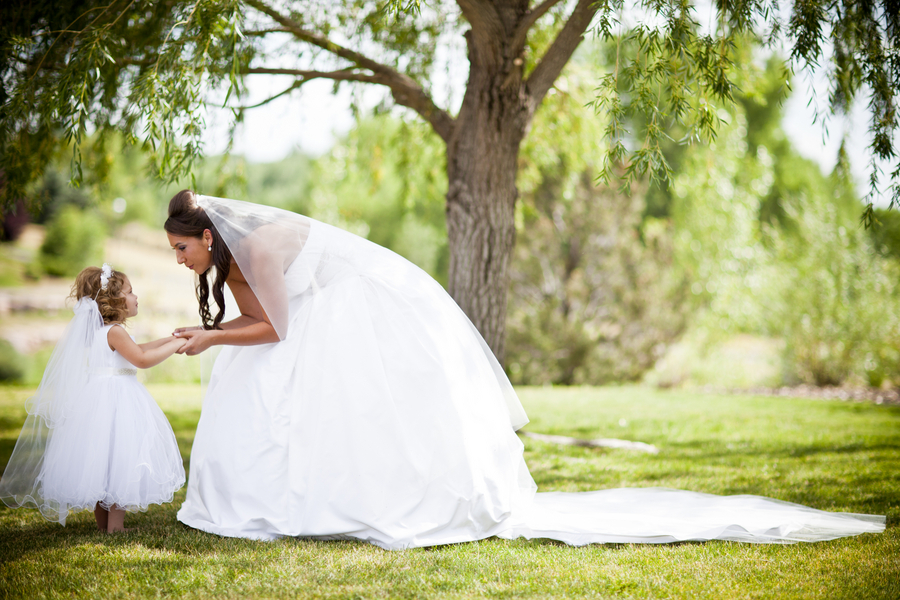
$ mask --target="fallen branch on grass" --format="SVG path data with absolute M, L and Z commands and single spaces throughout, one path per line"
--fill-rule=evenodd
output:
M 584 447 L 600 447 L 624 449 L 640 451 L 655 454 L 659 454 L 659 449 L 653 445 L 645 443 L 618 439 L 606 438 L 601 438 L 589 440 L 557 435 L 552 435 L 529 432 L 520 430 L 518 433 L 524 436 L 541 441 L 563 445 L 579 446 Z

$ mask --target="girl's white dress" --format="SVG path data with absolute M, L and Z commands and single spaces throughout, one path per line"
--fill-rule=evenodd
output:
M 360 539 L 390 550 L 478 540 L 491 536 L 552 538 L 573 544 L 724 539 L 757 542 L 814 541 L 883 530 L 884 517 L 831 513 L 755 496 L 722 497 L 665 489 L 623 489 L 581 493 L 538 493 L 523 459 L 523 445 L 514 431 L 528 421 L 505 374 L 474 327 L 440 285 L 411 263 L 383 248 L 331 226 L 266 207 L 203 197 L 203 202 L 246 276 L 260 250 L 247 232 L 268 221 L 301 219 L 302 250 L 285 268 L 282 292 L 288 301 L 283 315 L 262 280 L 250 281 L 281 335 L 281 342 L 245 347 L 225 346 L 215 362 L 192 450 L 187 496 L 177 518 L 192 527 L 224 536 L 265 539 L 287 536 Z M 242 236 L 228 233 L 228 220 L 243 212 L 250 225 Z
M 69 390 L 72 395 L 50 427 L 46 427 L 46 415 L 30 414 L 0 486 L 0 495 L 9 506 L 29 505 L 38 507 L 44 516 L 64 524 L 69 511 L 93 510 L 98 501 L 105 509 L 114 506 L 131 511 L 144 511 L 151 504 L 171 502 L 174 494 L 185 482 L 185 473 L 174 433 L 164 414 L 147 390 L 136 378 L 137 369 L 118 353 L 109 348 L 107 338 L 110 328 L 118 325 L 105 325 L 94 333 L 86 367 L 86 381 L 80 390 Z M 36 463 L 23 459 L 33 448 L 43 448 L 43 459 Z

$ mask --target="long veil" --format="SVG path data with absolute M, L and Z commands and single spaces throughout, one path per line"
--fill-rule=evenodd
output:
M 207 214 L 225 243 L 281 340 L 285 339 L 289 318 L 287 297 L 284 287 L 284 272 L 300 253 L 309 235 L 310 219 L 285 210 L 238 201 L 201 195 L 196 195 L 196 202 Z
M 89 298 L 82 298 L 74 305 L 74 316 L 54 350 L 49 361 L 36 394 L 25 403 L 28 415 L 9 462 L 0 481 L 0 499 L 10 507 L 31 506 L 37 507 L 46 518 L 64 523 L 69 509 L 51 498 L 44 498 L 40 478 L 44 463 L 44 456 L 55 429 L 65 423 L 73 403 L 87 383 L 95 334 L 104 324 L 96 302 Z

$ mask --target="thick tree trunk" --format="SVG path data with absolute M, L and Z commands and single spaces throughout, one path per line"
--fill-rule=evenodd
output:
M 448 190 L 447 199 L 447 223 L 450 255 L 449 274 L 449 292 L 476 326 L 501 363 L 504 359 L 506 314 L 510 263 L 515 242 L 515 217 L 517 162 L 520 146 L 533 112 L 528 97 L 523 91 L 521 61 L 507 60 L 508 40 L 493 38 L 487 43 L 471 33 L 467 36 L 469 50 L 470 72 L 467 90 L 447 153 Z
M 504 359 L 506 318 L 510 263 L 515 242 L 515 217 L 517 162 L 521 142 L 526 134 L 535 110 L 579 43 L 595 11 L 594 0 L 578 0 L 569 19 L 525 81 L 524 70 L 527 34 L 536 21 L 561 0 L 545 0 L 529 8 L 530 0 L 458 0 L 464 15 L 473 28 L 466 35 L 470 67 L 469 80 L 460 113 L 452 127 L 444 129 L 440 121 L 434 126 L 447 143 L 447 170 L 448 174 L 447 219 L 450 255 L 449 292 L 479 330 L 501 363 Z
M 516 165 L 519 147 L 518 140 L 509 140 L 502 123 L 474 121 L 459 129 L 460 140 L 455 152 L 448 153 L 447 223 L 450 255 L 449 274 L 449 292 L 473 322 L 502 363 L 504 355 L 506 311 L 510 261 L 515 242 Z

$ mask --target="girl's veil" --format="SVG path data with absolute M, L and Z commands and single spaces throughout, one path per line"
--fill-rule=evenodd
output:
M 104 325 L 96 302 L 89 298 L 81 298 L 74 307 L 74 316 L 54 350 L 49 361 L 36 394 L 25 403 L 28 415 L 9 462 L 0 481 L 0 500 L 12 508 L 30 504 L 40 509 L 44 516 L 53 520 L 61 519 L 63 523 L 67 510 L 42 497 L 39 480 L 43 465 L 44 454 L 56 428 L 64 422 L 73 402 L 83 391 L 88 380 L 90 357 L 96 332 Z

